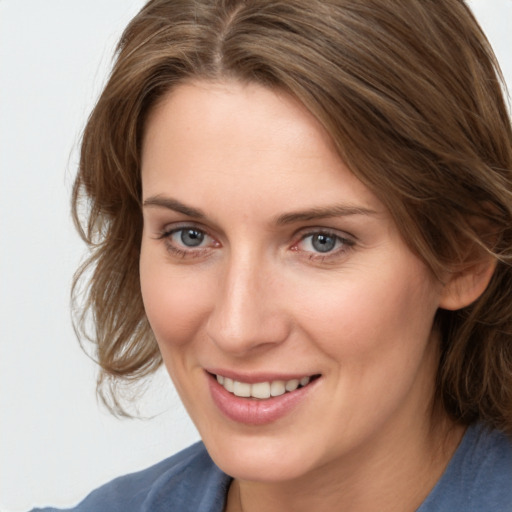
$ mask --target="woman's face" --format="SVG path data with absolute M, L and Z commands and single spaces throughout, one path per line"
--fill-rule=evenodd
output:
M 200 82 L 177 87 L 156 107 L 148 121 L 143 146 L 142 169 L 144 225 L 140 264 L 141 286 L 146 311 L 167 368 L 186 407 L 215 462 L 229 474 L 246 480 L 279 481 L 300 477 L 328 465 L 342 465 L 370 453 L 388 457 L 391 443 L 404 443 L 428 424 L 437 362 L 437 344 L 431 331 L 443 287 L 404 243 L 385 206 L 344 166 L 322 126 L 293 98 L 257 85 Z

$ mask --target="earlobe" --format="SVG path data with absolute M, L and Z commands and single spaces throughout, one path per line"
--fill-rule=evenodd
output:
M 487 287 L 491 279 L 497 264 L 497 260 L 490 255 L 485 255 L 481 260 L 470 265 L 449 275 L 442 291 L 439 307 L 448 310 L 456 310 L 464 308 L 477 300 L 483 293 Z

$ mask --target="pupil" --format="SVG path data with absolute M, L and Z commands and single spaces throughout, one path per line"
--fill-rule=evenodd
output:
M 312 244 L 316 251 L 324 253 L 331 251 L 335 246 L 336 241 L 334 237 L 328 235 L 321 234 L 313 236 Z
M 190 247 L 194 247 L 200 245 L 204 239 L 204 234 L 200 231 L 191 229 L 181 231 L 181 240 L 183 244 Z

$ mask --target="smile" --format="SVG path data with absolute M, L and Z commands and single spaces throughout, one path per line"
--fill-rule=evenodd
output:
M 300 375 L 277 375 L 265 374 L 245 376 L 232 372 L 228 378 L 221 370 L 207 371 L 209 388 L 212 400 L 222 414 L 234 422 L 255 426 L 268 424 L 285 417 L 307 400 L 318 386 L 321 380 L 322 374 Z
M 238 381 L 221 375 L 216 375 L 217 382 L 227 391 L 239 397 L 247 398 L 266 399 L 280 396 L 286 393 L 292 392 L 299 388 L 307 386 L 314 377 L 305 376 L 300 379 L 278 380 L 262 382 L 250 383 Z

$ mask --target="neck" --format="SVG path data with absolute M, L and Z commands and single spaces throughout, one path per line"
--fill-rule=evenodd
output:
M 463 436 L 464 429 L 445 418 L 436 421 L 434 429 L 428 423 L 414 436 L 410 434 L 417 429 L 400 432 L 392 429 L 388 432 L 382 432 L 374 444 L 357 450 L 327 467 L 321 467 L 309 474 L 292 481 L 278 482 L 251 482 L 234 480 L 229 491 L 226 512 L 280 512 L 285 509 L 300 512 L 342 510 L 353 512 L 393 512 L 397 510 L 412 511 L 419 507 L 441 476 Z

